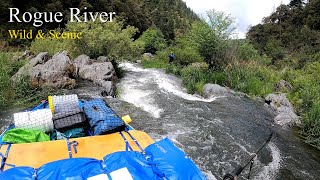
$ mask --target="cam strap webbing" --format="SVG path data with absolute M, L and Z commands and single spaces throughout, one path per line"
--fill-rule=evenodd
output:
M 144 152 L 144 150 L 139 143 L 136 138 L 133 137 L 129 131 L 126 131 L 126 134 L 127 132 L 130 137 L 135 143 L 139 148 L 143 154 Z
M 8 144 L 7 147 L 5 155 L 4 156 L 1 152 L 0 155 L 2 158 L 1 164 L 0 171 L 3 171 L 6 164 L 7 165 L 13 167 L 15 167 L 15 165 L 10 164 L 6 163 L 6 161 L 8 157 L 11 146 L 11 144 Z
M 69 158 L 72 158 L 72 155 L 71 146 L 73 146 L 75 154 L 76 152 L 77 154 L 77 148 L 75 147 L 79 144 L 78 143 L 77 141 L 71 141 L 71 143 L 67 137 L 66 141 L 67 141 L 68 152 L 69 154 Z
M 133 150 L 125 136 L 124 136 L 122 132 L 120 132 L 121 137 L 124 139 L 126 145 L 126 149 L 124 150 L 128 151 L 130 148 L 130 151 L 134 151 Z

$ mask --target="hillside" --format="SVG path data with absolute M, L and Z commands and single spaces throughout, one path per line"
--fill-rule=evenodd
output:
M 161 30 L 167 40 L 170 42 L 175 38 L 175 31 L 184 32 L 193 20 L 198 19 L 197 15 L 190 9 L 186 5 L 182 0 L 102 0 L 57 0 L 32 0 L 28 1 L 16 0 L 4 0 L 0 2 L 0 22 L 9 22 L 9 8 L 18 8 L 22 15 L 22 12 L 63 12 L 64 16 L 64 20 L 60 23 L 45 23 L 41 28 L 42 30 L 46 30 L 58 28 L 58 27 L 63 28 L 69 19 L 68 12 L 69 14 L 68 8 L 76 8 L 83 9 L 87 6 L 87 11 L 98 12 L 117 12 L 116 18 L 124 20 L 124 26 L 129 25 L 133 26 L 139 29 L 139 31 L 135 36 L 135 38 L 139 37 L 142 33 L 151 26 L 154 26 Z M 7 39 L 10 45 L 16 45 L 29 44 L 29 42 L 18 40 L 8 40 L 8 29 L 37 29 L 30 23 L 2 23 L 0 28 L 3 38 Z

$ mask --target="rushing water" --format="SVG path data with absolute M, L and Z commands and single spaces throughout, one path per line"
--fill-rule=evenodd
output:
M 188 155 L 198 166 L 208 179 L 222 179 L 223 175 L 234 170 L 238 165 L 246 163 L 249 156 L 260 148 L 268 137 L 272 129 L 276 133 L 271 142 L 259 153 L 254 165 L 251 179 L 263 180 L 320 179 L 320 152 L 306 144 L 292 130 L 279 128 L 273 124 L 274 112 L 263 103 L 239 96 L 219 97 L 214 97 L 210 99 L 204 99 L 188 94 L 181 84 L 181 80 L 175 76 L 166 74 L 162 70 L 150 69 L 144 69 L 135 64 L 125 63 L 120 66 L 127 71 L 125 76 L 118 85 L 121 99 L 105 98 L 109 105 L 120 115 L 129 114 L 134 121 L 131 125 L 139 130 L 145 131 L 156 140 L 168 137 Z M 77 89 L 64 92 L 68 94 L 76 93 L 82 98 L 103 98 L 100 94 L 104 89 L 86 81 L 79 81 Z M 0 127 L 10 122 L 8 113 L 0 113 Z M 246 169 L 239 179 L 246 179 L 248 173 Z
M 320 173 L 320 153 L 316 150 L 303 142 L 292 130 L 279 128 L 273 124 L 274 113 L 261 102 L 238 96 L 222 97 L 214 97 L 210 99 L 204 99 L 186 93 L 185 89 L 182 87 L 180 79 L 172 75 L 165 74 L 162 70 L 150 69 L 144 69 L 136 65 L 129 63 L 124 63 L 120 65 L 127 71 L 125 76 L 121 81 L 118 86 L 120 93 L 120 99 L 128 103 L 111 101 L 110 104 L 117 112 L 130 114 L 134 120 L 133 126 L 148 133 L 155 139 L 160 139 L 167 136 L 171 139 L 191 157 L 209 179 L 221 179 L 224 174 L 233 170 L 238 165 L 245 163 L 249 156 L 260 148 L 268 137 L 271 131 L 277 131 L 271 142 L 261 152 L 255 162 L 251 178 L 256 179 L 319 179 Z M 241 178 L 246 178 L 248 171 L 247 169 Z

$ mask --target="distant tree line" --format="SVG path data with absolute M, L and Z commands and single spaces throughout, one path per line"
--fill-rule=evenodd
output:
M 265 53 L 272 58 L 272 65 L 281 63 L 281 60 L 286 59 L 286 55 L 290 54 L 292 61 L 287 63 L 293 63 L 298 69 L 304 66 L 306 62 L 318 59 L 320 60 L 320 0 L 310 0 L 306 1 L 302 0 L 293 0 L 287 5 L 281 5 L 269 16 L 263 19 L 262 23 L 252 27 L 247 34 L 248 39 L 252 42 L 255 48 L 261 53 Z

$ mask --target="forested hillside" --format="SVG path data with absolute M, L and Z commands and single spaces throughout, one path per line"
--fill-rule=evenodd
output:
M 135 27 L 139 30 L 135 36 L 135 38 L 139 37 L 145 30 L 152 26 L 154 26 L 161 30 L 165 38 L 170 42 L 174 39 L 176 31 L 183 32 L 189 27 L 191 22 L 198 19 L 197 15 L 191 10 L 186 5 L 182 0 L 32 0 L 28 1 L 18 0 L 2 0 L 0 3 L 0 19 L 1 25 L 0 27 L 2 38 L 8 38 L 7 29 L 37 29 L 30 23 L 2 23 L 9 21 L 9 9 L 14 7 L 19 9 L 21 13 L 27 11 L 32 13 L 37 12 L 63 12 L 65 20 L 60 23 L 47 23 L 40 27 L 43 30 L 54 29 L 59 27 L 64 29 L 69 17 L 69 8 L 79 8 L 82 10 L 87 7 L 86 11 L 99 12 L 115 12 L 117 13 L 116 17 L 124 21 L 124 26 L 130 25 Z M 12 45 L 20 45 L 25 42 L 14 40 L 14 41 L 6 39 Z
M 252 42 L 255 48 L 261 53 L 265 53 L 272 58 L 272 65 L 278 65 L 282 64 L 288 65 L 292 65 L 297 68 L 300 68 L 304 66 L 306 62 L 320 60 L 320 0 L 314 0 L 304 1 L 302 0 L 293 0 L 287 5 L 281 5 L 269 16 L 264 19 L 262 24 L 259 24 L 251 28 L 247 35 L 248 39 Z

